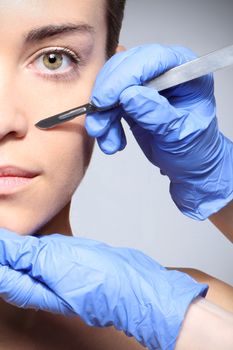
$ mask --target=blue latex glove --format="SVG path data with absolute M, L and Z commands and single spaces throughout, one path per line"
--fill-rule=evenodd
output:
M 170 180 L 170 193 L 175 203 L 183 213 L 195 219 L 205 219 L 222 208 L 233 199 L 233 147 L 232 142 L 219 132 L 216 117 L 213 79 L 211 74 L 163 91 L 160 95 L 156 90 L 140 85 L 174 67 L 195 58 L 194 54 L 187 48 L 162 46 L 154 44 L 137 47 L 114 55 L 104 66 L 97 77 L 91 99 L 96 106 L 103 107 L 114 105 L 120 103 L 120 107 L 107 112 L 88 114 L 86 120 L 86 129 L 91 136 L 96 137 L 100 147 L 105 153 L 110 154 L 123 149 L 126 144 L 125 135 L 120 121 L 122 116 L 128 123 L 138 143 L 148 159 L 155 165 L 159 167 L 162 174 L 168 176 Z
M 79 315 L 89 326 L 105 326 L 114 325 L 116 329 L 122 330 L 129 336 L 134 336 L 141 344 L 146 346 L 150 349 L 173 349 L 186 311 L 192 300 L 198 296 L 206 296 L 208 285 L 198 283 L 186 274 L 177 271 L 167 270 L 155 261 L 138 250 L 126 248 L 115 248 L 103 243 L 84 238 L 70 237 L 57 234 L 42 237 L 20 236 L 7 230 L 0 229 L 0 296 L 8 302 L 20 307 L 41 309 L 66 315 Z

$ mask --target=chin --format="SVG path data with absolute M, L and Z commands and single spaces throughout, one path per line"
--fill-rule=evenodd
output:
M 12 224 L 14 223 L 8 224 L 7 224 L 0 222 L 0 229 L 2 228 L 13 232 L 19 235 L 24 236 L 28 235 L 32 235 L 33 230 L 29 228 L 23 227 L 22 225 Z
M 3 228 L 14 232 L 19 235 L 23 236 L 30 235 L 34 235 L 39 234 L 40 230 L 46 223 L 41 223 L 30 222 L 30 220 L 24 220 L 20 219 L 18 220 L 14 220 L 12 217 L 11 220 L 10 220 L 6 218 L 2 219 L 1 217 L 0 220 L 0 228 Z
M 11 201 L 3 203 L 2 204 L 0 200 L 0 227 L 4 228 L 22 236 L 31 235 L 45 235 L 50 233 L 51 229 L 51 224 L 55 230 L 57 218 L 62 210 L 61 206 L 55 206 L 51 205 L 51 201 L 47 201 L 47 205 L 41 204 L 38 200 L 36 203 L 32 201 L 27 201 L 23 198 L 21 202 L 17 201 Z M 68 212 L 69 206 L 67 206 L 68 210 L 64 210 L 62 217 L 68 216 Z

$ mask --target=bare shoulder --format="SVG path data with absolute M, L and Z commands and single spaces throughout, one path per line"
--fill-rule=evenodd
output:
M 197 269 L 191 268 L 170 267 L 167 269 L 175 269 L 184 272 L 188 274 L 196 280 L 201 283 L 206 283 L 209 285 L 209 289 L 207 294 L 206 299 L 220 306 L 228 311 L 233 312 L 233 287 L 230 285 L 204 272 Z

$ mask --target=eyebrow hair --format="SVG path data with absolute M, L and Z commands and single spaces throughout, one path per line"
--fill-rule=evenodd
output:
M 95 32 L 94 27 L 93 27 L 86 23 L 80 22 L 76 24 L 74 23 L 66 23 L 58 25 L 49 25 L 32 29 L 24 36 L 24 43 L 27 44 L 31 44 L 54 36 L 61 35 L 69 34 L 73 32 L 94 34 Z

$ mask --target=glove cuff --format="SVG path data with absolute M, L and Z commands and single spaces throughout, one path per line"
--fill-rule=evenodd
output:
M 170 193 L 176 205 L 183 214 L 197 220 L 204 220 L 224 207 L 233 199 L 233 144 L 230 140 L 220 133 L 219 135 L 221 140 L 221 150 L 215 160 L 213 168 L 204 175 L 204 177 L 198 177 L 184 183 L 170 183 Z
M 167 288 L 162 291 L 160 289 L 160 296 L 157 292 L 156 300 L 157 300 L 155 309 L 153 306 L 153 301 L 147 305 L 148 311 L 148 315 L 145 322 L 140 322 L 137 328 L 137 332 L 133 334 L 139 342 L 150 350 L 155 349 L 174 350 L 177 339 L 181 330 L 182 324 L 185 318 L 186 313 L 191 303 L 198 297 L 205 297 L 208 291 L 209 286 L 203 283 L 199 283 L 187 274 L 176 270 L 166 270 L 164 278 L 166 278 Z

